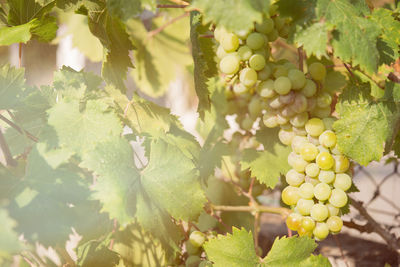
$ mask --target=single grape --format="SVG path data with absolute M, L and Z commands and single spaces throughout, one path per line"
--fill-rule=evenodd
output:
M 298 234 L 300 237 L 307 236 L 311 238 L 312 237 L 312 233 L 311 231 L 307 231 L 306 229 L 301 226 L 302 227 L 299 227 L 298 231 L 297 229 Z
M 255 70 L 251 68 L 244 68 L 244 69 L 240 71 L 239 80 L 240 78 L 241 83 L 248 87 L 250 87 L 254 85 L 257 81 L 257 74 Z
M 292 149 L 295 153 L 300 154 L 301 150 L 301 148 L 304 144 L 308 143 L 307 138 L 306 138 L 303 136 L 295 136 L 292 141 L 292 145 L 291 143 Z
M 280 65 L 275 65 L 273 69 L 273 75 L 276 79 L 283 76 L 287 77 L 288 73 L 287 67 L 286 69 L 284 66 Z
M 301 173 L 305 171 L 305 168 L 308 164 L 309 163 L 300 157 L 302 156 L 296 155 L 295 156 L 292 161 L 292 165 L 291 165 L 294 170 Z
M 301 227 L 308 231 L 312 231 L 315 227 L 315 225 L 316 225 L 314 220 L 310 217 L 304 217 L 303 219 L 302 217 Z
M 297 93 L 295 97 L 293 105 L 290 107 L 297 113 L 301 113 L 306 111 L 307 109 L 307 98 L 303 95 L 299 93 Z
M 278 126 L 278 124 L 277 119 L 275 115 L 273 115 L 266 113 L 263 117 L 263 121 L 264 125 L 268 128 L 274 128 Z
M 293 117 L 290 119 L 290 123 L 295 127 L 300 127 L 304 126 L 308 119 L 308 114 L 307 112 L 303 112 L 303 113 L 298 114 Z
M 313 235 L 314 235 L 316 239 L 320 241 L 325 239 L 329 234 L 329 227 L 325 224 L 327 223 L 317 223 L 314 230 L 313 231 Z
M 344 191 L 346 191 L 350 188 L 352 184 L 352 180 L 350 176 L 348 174 L 344 173 L 338 173 L 337 175 L 336 173 L 336 177 L 333 185 L 335 186 L 333 187 L 340 189 Z
M 290 145 L 292 141 L 295 136 L 295 134 L 292 130 L 288 130 L 280 129 L 280 130 L 278 134 L 279 140 L 285 145 Z
M 265 67 L 266 63 L 265 59 L 262 55 L 256 54 L 254 55 L 252 55 L 249 60 L 249 66 L 253 69 L 257 71 L 259 71 L 261 70 Z
M 293 92 L 294 91 L 290 91 L 288 94 L 284 95 L 280 95 L 279 97 L 281 102 L 286 105 L 290 104 L 294 101 L 296 96 Z
M 312 161 L 315 159 L 319 152 L 316 146 L 310 143 L 304 143 L 300 149 L 300 154 L 304 160 L 308 161 Z
M 274 28 L 274 22 L 271 18 L 267 18 L 261 23 L 256 23 L 255 26 L 256 31 L 261 33 L 266 34 L 270 33 Z
M 331 193 L 331 189 L 329 185 L 325 183 L 318 183 L 314 188 L 314 194 L 315 198 L 321 201 L 325 201 L 326 200 L 330 197 Z
M 304 215 L 309 215 L 312 207 L 314 206 L 314 201 L 310 199 L 299 199 L 296 205 L 297 210 L 301 215 L 306 216 Z
M 318 176 L 318 179 L 322 182 L 327 184 L 332 183 L 335 179 L 335 172 L 334 172 L 330 170 L 321 170 Z
M 235 83 L 233 87 L 233 92 L 237 95 L 241 95 L 246 93 L 247 91 L 248 93 L 248 87 L 247 87 L 241 83 Z M 248 104 L 246 103 L 242 106 L 246 106 Z
M 261 99 L 258 97 L 253 97 L 248 106 L 248 109 L 250 117 L 255 118 L 259 117 L 262 113 L 262 106 Z
M 309 183 L 306 182 L 306 183 L 301 184 L 299 188 L 300 190 L 300 194 L 301 198 L 306 199 L 312 199 L 314 196 L 314 188 L 313 184 Z
M 328 213 L 328 209 L 325 205 L 318 203 L 319 204 L 314 204 L 312 208 L 311 209 L 310 214 L 313 220 L 320 222 L 325 220 L 328 216 L 329 212 Z
M 323 92 L 317 96 L 317 106 L 321 108 L 330 107 L 330 106 L 332 102 L 332 98 L 330 94 L 326 92 Z
M 312 78 L 317 81 L 322 81 L 325 79 L 326 73 L 326 69 L 324 65 L 318 62 L 315 62 L 310 65 L 308 70 Z
M 214 31 L 214 37 L 217 42 L 221 42 L 222 38 L 227 32 L 225 28 L 220 26 L 217 26 Z
M 286 223 L 288 228 L 294 231 L 297 231 L 301 225 L 303 217 L 300 214 L 292 212 L 286 219 Z
M 232 52 L 236 51 L 239 46 L 239 40 L 238 36 L 232 33 L 227 33 L 222 36 L 221 44 L 225 51 L 228 52 Z
M 282 201 L 287 205 L 295 205 L 298 201 L 300 198 L 299 189 L 298 187 L 288 186 L 282 191 L 282 193 L 281 198 L 282 196 Z
M 274 81 L 270 79 L 269 80 L 261 82 L 257 87 L 257 91 L 261 94 L 259 95 L 265 98 L 271 98 L 276 95 L 276 93 L 274 87 Z
M 305 171 L 308 176 L 313 177 L 313 178 L 318 176 L 320 172 L 320 169 L 316 163 L 311 163 L 307 165 Z
M 253 54 L 252 50 L 247 46 L 245 45 L 239 48 L 237 52 L 239 57 L 241 58 L 241 60 L 245 61 L 250 59 L 250 58 Z
M 239 66 L 240 62 L 239 57 L 235 54 L 229 54 L 223 58 L 220 62 L 219 66 L 221 71 L 222 72 L 229 75 L 234 74 L 239 70 Z
M 319 137 L 319 142 L 325 147 L 330 148 L 335 146 L 336 144 L 337 139 L 336 135 L 333 131 L 327 130 L 326 129 Z
M 336 155 L 334 156 L 333 156 L 335 161 L 334 168 L 335 172 L 338 173 L 343 173 L 347 171 L 349 169 L 350 163 L 348 159 L 348 158 L 343 155 Z
M 336 207 L 329 203 L 325 204 L 325 205 L 328 209 L 329 213 L 329 217 L 333 216 L 337 216 L 338 215 L 340 210 L 338 210 L 340 209 Z
M 307 78 L 304 86 L 301 90 L 300 92 L 307 97 L 311 97 L 314 96 L 317 90 L 316 84 L 311 80 Z
M 288 77 L 291 81 L 292 85 L 292 89 L 297 90 L 303 88 L 306 83 L 306 79 L 304 73 L 301 71 L 297 69 L 292 69 L 288 71 Z
M 228 54 L 223 48 L 220 44 L 217 49 L 216 54 L 219 59 L 221 59 L 228 55 Z
M 306 124 L 305 123 L 305 128 L 308 134 L 315 137 L 321 135 L 323 132 L 325 128 L 322 120 L 318 118 L 313 118 L 309 120 L 308 120 Z
M 269 104 L 271 108 L 276 109 L 278 109 L 282 107 L 283 105 L 284 107 L 284 103 L 282 103 L 279 96 L 278 95 L 274 97 L 273 97 L 270 102 Z
M 320 168 L 320 169 L 324 170 L 328 170 L 332 168 L 334 164 L 334 160 L 332 156 L 329 152 L 320 152 L 316 158 L 316 162 Z
M 341 228 L 342 230 L 343 223 L 342 219 L 340 217 L 336 216 L 330 216 L 326 222 L 326 223 L 330 231 L 334 233 L 340 232 Z
M 194 231 L 190 234 L 189 239 L 191 244 L 196 247 L 201 247 L 204 243 L 206 240 L 206 235 L 203 233 L 199 231 Z
M 294 169 L 292 169 L 288 171 L 286 175 L 286 181 L 289 185 L 293 186 L 297 186 L 301 185 L 304 181 L 305 175 L 301 173 L 296 172 Z
M 277 78 L 274 83 L 274 87 L 277 93 L 281 95 L 286 95 L 290 91 L 292 84 L 291 86 L 291 81 L 286 77 L 282 76 L 278 78 Z
M 268 80 L 272 72 L 271 67 L 267 64 L 266 64 L 263 69 L 258 72 L 258 79 L 264 81 Z
M 255 50 L 259 49 L 263 47 L 265 43 L 265 40 L 262 34 L 256 32 L 252 32 L 254 33 L 249 34 L 246 40 L 246 42 L 247 46 L 254 50 Z
M 348 198 L 346 194 L 343 190 L 336 188 L 332 190 L 331 195 L 329 199 L 329 203 L 338 208 L 344 207 L 347 204 Z

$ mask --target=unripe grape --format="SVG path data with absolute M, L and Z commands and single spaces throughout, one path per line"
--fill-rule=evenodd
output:
M 272 42 L 274 42 L 279 36 L 279 34 L 277 30 L 275 29 L 273 29 L 267 36 L 269 41 Z
M 271 18 L 267 18 L 261 23 L 256 23 L 255 26 L 256 31 L 261 33 L 266 34 L 270 33 L 274 28 L 274 22 Z
M 233 92 L 237 95 L 241 95 L 247 92 L 248 92 L 248 87 L 247 87 L 241 83 L 235 83 L 233 87 Z M 247 103 L 246 103 L 242 106 L 246 106 Z
M 190 234 L 189 239 L 191 244 L 196 247 L 201 247 L 205 241 L 206 239 L 206 235 L 203 233 L 199 231 L 194 231 Z
M 331 189 L 329 185 L 325 183 L 318 183 L 314 188 L 314 194 L 315 198 L 321 201 L 325 201 L 326 200 L 330 197 L 331 193 Z
M 282 76 L 278 78 L 274 81 L 274 86 L 275 90 L 278 94 L 283 95 L 288 94 L 291 89 L 291 81 L 286 77 Z
M 217 49 L 216 54 L 219 59 L 221 59 L 228 55 L 229 53 L 226 52 L 220 44 Z
M 234 52 L 239 46 L 239 40 L 238 36 L 232 33 L 227 33 L 222 36 L 221 44 L 225 51 L 230 52 Z
M 301 215 L 309 215 L 311 210 L 314 205 L 314 201 L 310 199 L 299 199 L 296 205 L 296 207 L 298 211 Z
M 255 118 L 261 115 L 262 113 L 262 108 L 261 99 L 258 97 L 253 97 L 248 106 L 249 115 L 253 118 Z
M 295 134 L 292 130 L 288 130 L 280 129 L 280 130 L 278 134 L 279 140 L 285 145 L 290 145 L 292 141 L 295 136 Z
M 288 186 L 282 191 L 282 193 L 281 198 L 282 196 L 282 201 L 287 205 L 295 205 L 298 201 L 300 198 L 299 189 L 298 187 Z
M 214 31 L 214 37 L 217 42 L 221 42 L 222 38 L 227 32 L 225 28 L 221 26 L 217 26 Z
M 306 199 L 312 199 L 314 196 L 314 188 L 313 184 L 309 183 L 306 182 L 306 183 L 301 184 L 299 188 L 300 190 L 300 194 L 301 198 Z
M 290 107 L 297 113 L 301 113 L 307 110 L 307 98 L 303 95 L 299 93 L 297 93 L 295 97 L 293 105 Z
M 263 121 L 264 125 L 268 128 L 274 128 L 278 126 L 278 124 L 277 119 L 275 115 L 271 115 L 267 113 L 263 115 Z
M 304 172 L 305 170 L 305 168 L 307 165 L 309 163 L 300 157 L 302 156 L 296 155 L 294 157 L 290 159 L 290 163 L 288 158 L 289 165 L 291 165 L 293 169 L 297 171 L 298 172 Z
M 328 203 L 324 205 L 328 208 L 329 216 L 329 217 L 333 216 L 337 216 L 338 215 L 340 210 L 338 210 L 340 209 L 336 207 L 329 203 Z
M 320 168 L 320 169 L 324 170 L 328 170 L 332 168 L 334 164 L 334 160 L 332 156 L 329 152 L 320 152 L 316 158 L 316 162 Z
M 290 91 L 288 94 L 284 95 L 280 95 L 279 97 L 281 102 L 286 105 L 290 104 L 294 101 L 296 96 L 293 92 L 294 91 Z
M 326 171 L 327 170 L 321 170 L 318 176 L 318 179 L 322 182 L 327 184 L 332 183 L 335 179 L 335 174 L 334 172 L 330 170 Z
M 258 72 L 258 79 L 264 81 L 268 80 L 272 72 L 271 67 L 267 64 L 266 64 L 263 69 Z
M 315 159 L 319 152 L 316 146 L 310 143 L 304 143 L 300 149 L 300 154 L 304 160 L 308 161 L 312 161 Z
M 307 112 L 303 112 L 303 113 L 298 114 L 291 118 L 290 121 L 291 124 L 296 127 L 300 127 L 304 126 L 308 119 L 308 114 Z
M 234 74 L 239 70 L 239 66 L 240 62 L 239 57 L 235 54 L 229 54 L 223 58 L 222 59 L 219 64 L 221 72 L 222 72 L 229 75 Z
M 288 228 L 294 231 L 297 231 L 301 225 L 303 217 L 300 214 L 293 212 L 287 217 L 286 222 Z
M 346 191 L 350 188 L 352 184 L 352 180 L 350 176 L 348 174 L 344 173 L 338 173 L 337 175 L 336 173 L 336 177 L 333 185 L 335 186 L 333 187 L 340 189 L 344 191 Z
M 305 123 L 305 128 L 308 134 L 309 134 L 312 136 L 318 136 L 322 134 L 325 128 L 322 120 L 318 118 L 313 118 L 309 120 L 308 120 L 306 124 Z
M 280 65 L 275 65 L 273 69 L 273 75 L 276 79 L 283 76 L 287 78 L 288 72 L 288 71 L 284 66 Z
M 336 135 L 333 131 L 327 130 L 321 134 L 319 138 L 319 142 L 324 146 L 330 148 L 335 146 L 336 144 L 337 139 Z
M 301 71 L 297 69 L 292 69 L 288 71 L 288 77 L 291 81 L 292 85 L 292 89 L 297 90 L 303 88 L 306 83 L 306 79 L 304 73 Z
M 343 223 L 342 219 L 340 217 L 336 216 L 330 216 L 326 222 L 326 223 L 330 231 L 335 233 L 340 232 L 341 228 L 342 230 Z
M 316 163 L 311 163 L 307 165 L 305 171 L 308 176 L 313 177 L 317 177 L 319 175 L 320 171 L 320 169 Z
M 332 190 L 331 195 L 329 199 L 329 203 L 338 208 L 344 207 L 347 204 L 348 198 L 346 194 L 343 190 L 336 188 Z
M 349 169 L 350 163 L 348 159 L 348 158 L 343 155 L 337 155 L 333 156 L 335 160 L 334 169 L 336 173 L 343 173 L 347 171 Z
M 254 69 L 250 68 L 244 68 L 244 69 L 240 71 L 239 80 L 240 78 L 241 83 L 248 87 L 250 87 L 254 85 L 257 81 L 257 73 Z
M 311 80 L 307 78 L 304 86 L 301 90 L 300 92 L 307 97 L 311 97 L 314 96 L 317 90 L 316 84 Z
M 291 147 L 292 145 L 292 150 L 296 153 L 300 154 L 301 150 L 301 146 L 302 148 L 303 144 L 308 143 L 307 138 L 303 136 L 295 136 L 292 141 Z
M 328 236 L 329 232 L 329 227 L 325 224 L 327 223 L 317 223 L 314 230 L 313 229 L 313 234 L 317 240 L 323 240 Z
M 312 233 L 311 231 L 307 231 L 306 229 L 301 226 L 297 231 L 297 232 L 300 237 L 307 236 L 311 238 L 312 237 Z
M 259 71 L 261 70 L 265 67 L 266 63 L 265 59 L 262 55 L 256 54 L 254 55 L 252 55 L 249 60 L 249 66 L 253 69 L 257 71 Z
M 259 95 L 265 98 L 271 98 L 276 95 L 276 93 L 274 87 L 274 81 L 270 79 L 271 80 L 264 81 L 259 84 L 257 88 L 257 91 L 261 94 Z
M 241 58 L 241 60 L 245 61 L 250 59 L 250 58 L 253 54 L 252 50 L 247 46 L 245 45 L 239 48 L 237 52 L 239 57 Z
M 308 231 L 313 231 L 313 229 L 314 229 L 316 225 L 314 220 L 310 217 L 304 217 L 303 219 L 302 217 L 301 227 Z
M 289 185 L 293 186 L 297 186 L 301 185 L 304 181 L 305 175 L 301 173 L 296 172 L 294 169 L 292 169 L 288 171 L 286 175 L 286 181 Z
M 316 63 L 313 63 L 309 66 L 309 70 L 308 68 L 310 74 L 313 79 L 318 81 L 322 81 L 325 79 L 326 73 L 326 69 L 324 65 L 318 62 L 314 62 Z
M 310 213 L 313 220 L 320 222 L 325 220 L 328 216 L 328 209 L 325 205 L 321 204 L 317 203 L 319 204 L 314 204 L 312 208 L 311 209 Z
M 197 246 L 192 245 L 192 244 L 189 239 L 188 241 L 185 242 L 185 244 L 186 250 L 189 255 L 196 255 L 200 254 L 201 251 L 199 247 Z
M 265 42 L 265 40 L 262 34 L 256 32 L 252 32 L 254 33 L 249 34 L 246 40 L 246 42 L 247 46 L 251 48 L 252 50 L 256 50 L 259 49 L 264 46 Z
M 330 107 L 330 106 L 332 102 L 332 98 L 330 94 L 326 92 L 322 92 L 321 94 L 317 96 L 317 106 L 321 108 Z

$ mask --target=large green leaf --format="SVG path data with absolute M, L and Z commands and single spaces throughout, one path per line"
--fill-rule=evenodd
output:
M 328 30 L 326 24 L 323 22 L 320 22 L 312 24 L 312 25 L 304 28 L 298 27 L 294 35 L 294 40 L 298 45 L 299 47 L 302 46 L 308 55 L 314 55 L 318 58 L 321 58 L 323 56 L 327 56 L 326 49 L 328 41 Z
M 32 36 L 31 32 L 32 28 L 33 28 L 39 25 L 39 21 L 37 19 L 33 19 L 33 20 L 27 23 L 20 25 L 16 26 L 6 27 L 0 28 L 0 45 L 4 45 L 6 46 L 10 45 L 14 43 L 25 43 L 30 40 Z
M 125 21 L 131 18 L 134 18 L 140 16 L 144 9 L 149 10 L 154 12 L 156 11 L 157 1 L 155 0 L 108 0 L 107 2 L 107 6 L 111 13 Z
M 24 90 L 25 86 L 24 69 L 17 69 L 9 65 L 5 65 L 0 68 L 0 109 L 11 109 L 15 107 L 23 98 Z

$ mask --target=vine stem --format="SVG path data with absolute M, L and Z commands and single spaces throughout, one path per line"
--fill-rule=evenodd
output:
M 303 72 L 303 68 L 304 56 L 303 48 L 301 47 L 298 48 L 299 65 L 299 69 Z
M 0 128 L 0 148 L 3 153 L 5 159 L 6 165 L 11 166 L 16 166 L 17 164 L 16 162 L 13 158 L 9 148 L 8 144 L 7 144 L 2 131 Z
M 170 4 L 159 4 L 158 3 L 157 8 L 184 8 L 188 6 L 187 4 L 174 5 Z
M 25 135 L 30 139 L 35 142 L 38 142 L 38 138 L 33 135 L 27 131 L 23 129 L 11 121 L 7 119 L 7 118 L 0 114 L 0 119 L 7 123 L 10 126 L 20 133 Z
M 286 208 L 280 207 L 274 207 L 261 205 L 243 206 L 237 206 L 217 205 L 212 205 L 211 203 L 211 208 L 216 211 L 237 211 L 241 212 L 260 213 L 268 213 L 277 214 L 281 215 L 285 217 L 290 214 L 290 210 Z
M 162 31 L 167 27 L 172 24 L 179 20 L 184 18 L 188 16 L 189 16 L 190 13 L 188 12 L 186 12 L 181 15 L 172 19 L 160 27 L 156 29 L 149 32 L 148 33 L 146 40 L 146 41 Z

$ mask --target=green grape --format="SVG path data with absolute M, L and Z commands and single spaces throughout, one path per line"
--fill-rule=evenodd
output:
M 244 130 L 249 131 L 251 130 L 254 123 L 253 119 L 249 116 L 245 116 L 245 117 L 240 124 L 241 128 Z
M 290 79 L 286 77 L 288 75 L 288 71 L 284 66 L 280 65 L 275 65 L 273 69 L 273 75 L 276 79 L 280 77 L 285 76 L 285 78 L 287 78 L 290 82 Z
M 314 187 L 315 186 L 320 183 L 319 180 L 308 176 L 305 177 L 305 182 L 307 183 L 311 183 Z
M 324 170 L 328 170 L 332 168 L 334 164 L 334 160 L 332 156 L 329 152 L 320 152 L 316 158 L 316 162 L 320 168 L 320 169 Z
M 342 219 L 340 217 L 336 216 L 330 216 L 326 222 L 326 223 L 330 231 L 334 233 L 340 232 L 341 228 L 342 230 L 343 223 Z
M 291 145 L 291 143 L 294 137 L 295 137 L 295 133 L 291 130 L 287 130 L 281 129 L 280 130 L 278 134 L 279 140 L 285 145 Z
M 242 95 L 246 93 L 247 91 L 248 93 L 248 87 L 247 87 L 244 85 L 240 83 L 235 83 L 237 84 L 234 84 L 233 88 L 233 92 L 237 95 Z M 245 100 L 243 107 L 247 105 L 247 103 Z
M 350 188 L 352 184 L 352 180 L 350 176 L 348 174 L 344 173 L 338 173 L 337 175 L 336 173 L 336 177 L 333 185 L 335 186 L 333 187 L 340 189 L 344 191 L 346 191 Z
M 258 86 L 257 89 L 262 97 L 267 98 L 271 98 L 275 96 L 276 94 L 276 92 L 274 88 L 274 81 L 272 80 L 262 81 Z
M 241 83 L 248 87 L 250 87 L 254 85 L 257 81 L 257 74 L 255 70 L 251 68 L 244 68 L 244 69 L 240 71 L 239 79 Z
M 254 54 L 257 55 L 261 56 L 266 60 L 268 60 L 270 56 L 270 53 L 269 49 L 262 48 L 260 49 L 254 50 Z
M 309 112 L 314 110 L 316 106 L 316 98 L 314 95 L 313 97 L 307 98 L 307 111 L 309 111 Z
M 317 96 L 317 106 L 321 108 L 330 107 L 330 106 L 332 102 L 332 98 L 330 94 L 326 92 L 322 92 L 321 94 Z
M 276 116 L 277 117 L 277 121 L 279 125 L 283 125 L 287 124 L 289 120 L 287 120 L 289 119 L 285 117 L 278 113 Z
M 275 27 L 278 31 L 282 29 L 285 23 L 285 20 L 282 18 L 278 17 L 274 17 L 273 19 L 274 21 Z
M 321 170 L 318 176 L 318 179 L 322 182 L 327 184 L 332 183 L 335 179 L 335 172 L 334 172 L 330 170 L 326 171 L 327 170 Z
M 216 54 L 219 59 L 221 59 L 228 55 L 228 54 L 223 48 L 220 44 L 217 49 Z
M 311 97 L 314 96 L 317 90 L 316 84 L 311 80 L 307 78 L 304 86 L 301 90 L 300 92 L 307 97 Z
M 189 240 L 192 245 L 196 247 L 201 247 L 206 240 L 206 235 L 203 233 L 199 231 L 194 231 L 190 234 L 189 239 Z
M 199 256 L 195 255 L 192 255 L 188 257 L 185 262 L 185 266 L 188 267 L 198 267 L 201 261 L 201 258 Z
M 316 163 L 309 163 L 306 168 L 305 170 L 306 174 L 307 175 L 313 178 L 318 176 L 319 175 L 320 169 Z
M 292 85 L 292 89 L 297 90 L 303 88 L 306 83 L 306 79 L 304 73 L 301 71 L 297 69 L 292 69 L 288 71 L 288 77 L 291 81 Z
M 338 210 L 340 209 L 336 207 L 329 203 L 328 203 L 324 205 L 328 208 L 329 216 L 329 217 L 333 216 L 337 216 L 338 215 L 340 210 Z
M 347 157 L 346 157 L 342 155 L 336 155 L 334 156 L 333 156 L 335 161 L 334 166 L 334 171 L 337 173 L 343 173 L 347 171 L 349 169 L 350 163 Z
M 314 188 L 313 184 L 309 183 L 306 182 L 306 183 L 301 184 L 299 188 L 300 190 L 300 194 L 301 198 L 306 199 L 312 199 L 314 196 Z
M 308 119 L 308 113 L 306 112 L 302 112 L 304 113 L 297 114 L 293 117 L 290 119 L 290 123 L 295 127 L 300 127 L 304 126 Z
M 239 57 L 241 58 L 241 60 L 245 61 L 250 59 L 250 58 L 253 54 L 252 50 L 247 46 L 245 45 L 239 48 L 237 52 Z
M 307 138 L 302 136 L 295 136 L 292 140 L 292 145 L 291 143 L 292 149 L 295 153 L 300 154 L 302 146 L 307 143 L 308 143 Z
M 224 73 L 229 75 L 234 74 L 239 70 L 239 66 L 240 62 L 239 57 L 235 54 L 229 54 L 223 58 L 222 59 L 219 64 L 220 70 Z
M 292 128 L 296 135 L 304 136 L 304 138 L 307 134 L 304 127 L 292 127 Z
M 313 231 L 313 235 L 314 235 L 316 239 L 320 241 L 325 239 L 329 234 L 329 227 L 325 224 L 327 223 L 317 223 Z
M 333 131 L 327 130 L 326 130 L 319 136 L 319 140 L 320 144 L 324 146 L 325 147 L 330 148 L 335 146 L 336 144 L 337 139 L 336 135 Z
M 305 216 L 306 215 L 310 215 L 310 212 L 311 210 L 314 205 L 314 201 L 310 199 L 299 199 L 296 205 L 297 210 L 300 214 Z
M 256 54 L 254 55 L 252 55 L 249 60 L 249 66 L 253 69 L 257 71 L 259 71 L 261 70 L 265 67 L 266 63 L 265 59 L 262 55 Z
M 189 240 L 185 242 L 185 244 L 186 250 L 189 255 L 197 255 L 201 253 L 200 247 L 192 245 L 192 244 Z
M 311 238 L 312 237 L 312 233 L 311 231 L 307 231 L 306 229 L 301 226 L 297 231 L 297 232 L 300 237 L 307 236 Z
M 330 107 L 322 108 L 316 107 L 311 111 L 311 115 L 316 117 L 321 118 L 329 117 L 331 114 L 331 109 Z
M 238 36 L 232 33 L 227 33 L 222 36 L 221 44 L 225 51 L 228 52 L 232 52 L 236 51 L 239 46 L 239 40 Z
M 296 172 L 294 169 L 292 169 L 288 171 L 286 175 L 286 181 L 289 185 L 293 186 L 297 186 L 301 185 L 304 181 L 305 175 L 301 173 Z
M 304 172 L 306 167 L 308 164 L 309 163 L 300 157 L 302 156 L 298 156 L 298 154 L 294 161 L 292 167 L 294 169 L 298 172 Z
M 313 220 L 317 221 L 318 222 L 324 221 L 328 216 L 328 209 L 325 205 L 318 203 L 319 204 L 314 204 L 312 208 L 311 209 L 310 214 Z
M 258 72 L 258 79 L 264 81 L 268 80 L 272 72 L 272 71 L 269 65 L 267 64 L 266 64 L 263 69 Z
M 268 128 L 274 128 L 278 126 L 280 124 L 278 124 L 276 116 L 274 115 L 271 116 L 270 114 L 266 113 L 263 117 L 263 121 L 264 125 Z
M 329 130 L 333 130 L 333 123 L 337 120 L 333 117 L 326 117 L 328 118 L 324 118 L 322 119 L 325 126 L 325 129 Z
M 256 23 L 255 26 L 256 31 L 261 33 L 266 34 L 270 33 L 274 28 L 274 22 L 271 18 L 267 18 L 261 23 Z
M 294 102 L 292 106 L 290 107 L 297 113 L 301 113 L 306 111 L 307 109 L 307 98 L 303 95 L 299 93 L 298 92 L 295 96 Z
M 315 137 L 321 135 L 322 132 L 323 134 L 324 129 L 324 125 L 322 120 L 318 118 L 311 118 L 313 119 L 309 119 L 305 125 L 305 128 L 308 134 Z
M 260 117 L 258 116 L 262 115 L 262 106 L 261 99 L 258 97 L 253 97 L 248 106 L 248 109 L 250 117 L 255 118 Z
M 274 42 L 279 36 L 279 34 L 277 30 L 275 29 L 273 29 L 267 36 L 269 41 L 272 42 Z
M 254 33 L 249 34 L 246 40 L 246 42 L 247 46 L 251 48 L 252 50 L 256 50 L 261 48 L 264 46 L 265 42 L 265 40 L 262 34 L 256 32 L 252 32 Z
M 329 185 L 325 183 L 322 182 L 318 184 L 314 187 L 314 194 L 315 198 L 321 201 L 324 201 L 328 199 L 329 198 L 331 193 L 331 189 Z
M 300 149 L 300 154 L 304 160 L 308 161 L 312 161 L 315 159 L 319 152 L 316 146 L 310 143 L 304 143 Z
M 318 62 L 315 62 L 310 65 L 308 70 L 312 78 L 317 81 L 322 81 L 325 79 L 326 73 L 326 69 L 324 65 Z
M 286 223 L 288 228 L 294 231 L 297 231 L 301 225 L 302 219 L 303 218 L 300 214 L 292 212 L 286 219 Z
M 298 187 L 288 186 L 282 191 L 282 193 L 281 198 L 282 196 L 282 201 L 287 205 L 295 205 L 298 201 L 300 198 L 299 189 Z
M 294 101 L 296 96 L 293 92 L 294 91 L 290 91 L 288 94 L 284 95 L 280 95 L 279 97 L 281 102 L 286 105 L 290 104 Z
M 219 42 L 223 39 L 222 38 L 227 32 L 225 28 L 221 26 L 217 26 L 214 31 L 214 37 L 217 42 Z
M 312 136 L 309 134 L 307 134 L 307 137 L 308 141 L 316 146 L 319 146 L 320 145 L 319 140 L 317 137 Z
M 293 117 L 296 113 L 292 110 L 290 106 L 285 106 L 281 111 L 281 115 L 288 118 Z
M 314 220 L 310 217 L 305 217 L 302 219 L 301 226 L 301 227 L 308 231 L 312 231 L 315 227 L 315 225 L 316 225 Z
M 336 188 L 332 190 L 331 195 L 329 199 L 329 203 L 338 208 L 344 207 L 347 204 L 348 198 L 346 194 L 343 190 Z
M 326 152 L 330 153 L 330 150 L 328 148 L 321 146 L 323 145 L 318 145 L 317 147 L 321 154 L 321 152 Z

